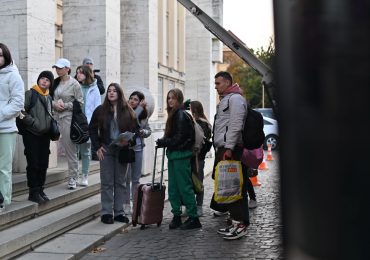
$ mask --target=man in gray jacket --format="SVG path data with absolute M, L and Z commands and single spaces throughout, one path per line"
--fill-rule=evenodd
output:
M 215 117 L 213 133 L 213 144 L 216 152 L 215 156 L 214 171 L 216 166 L 219 161 L 229 159 L 238 160 L 240 161 L 243 150 L 242 132 L 244 123 L 247 115 L 247 104 L 245 99 L 242 95 L 242 91 L 238 84 L 233 84 L 232 76 L 227 72 L 221 71 L 215 75 L 215 87 L 220 97 L 220 101 L 217 107 L 217 112 Z M 246 235 L 249 219 L 248 202 L 245 184 L 243 184 L 243 192 L 242 190 L 243 199 L 229 204 L 217 205 L 223 208 L 223 211 L 229 211 L 231 218 L 233 221 L 232 225 L 218 230 L 218 233 L 222 235 L 224 239 L 230 240 L 237 239 Z M 243 178 L 248 178 L 245 168 L 243 166 Z M 211 206 L 218 204 L 213 200 Z

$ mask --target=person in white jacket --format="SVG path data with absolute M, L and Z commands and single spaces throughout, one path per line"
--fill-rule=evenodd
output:
M 99 90 L 97 85 L 97 81 L 94 77 L 93 72 L 89 66 L 83 65 L 76 68 L 76 77 L 79 82 L 80 83 L 83 95 L 84 103 L 82 110 L 86 116 L 89 124 L 94 111 L 101 103 L 101 99 Z M 89 140 L 88 142 L 78 145 L 81 157 L 82 163 L 82 175 L 78 176 L 77 183 L 81 186 L 88 186 L 88 177 L 89 167 L 91 159 L 91 141 Z
M 6 205 L 11 204 L 12 186 L 12 162 L 16 144 L 16 138 L 18 130 L 16 124 L 16 118 L 24 106 L 24 83 L 19 73 L 17 68 L 13 63 L 10 51 L 6 45 L 0 42 L 0 124 L 0 211 L 4 210 Z

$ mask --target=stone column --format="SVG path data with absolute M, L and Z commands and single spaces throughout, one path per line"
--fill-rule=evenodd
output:
M 158 118 L 157 114 L 156 103 L 158 99 L 158 0 L 121 0 L 121 62 L 122 66 L 121 73 L 121 85 L 123 86 L 126 96 L 135 89 L 142 91 L 147 98 L 149 107 L 154 110 L 150 119 L 152 128 L 157 123 L 154 123 Z M 154 157 L 154 142 L 156 134 L 154 132 L 152 136 L 146 139 L 146 146 L 144 150 L 143 171 L 145 173 L 152 172 L 152 164 Z
M 1 41 L 8 46 L 12 54 L 13 59 L 19 70 L 25 85 L 25 90 L 29 89 L 32 85 L 36 84 L 37 77 L 42 70 L 52 70 L 51 66 L 54 62 L 55 48 L 55 30 L 54 26 L 55 20 L 55 0 L 1 0 L 0 17 L 0 25 L 2 37 Z M 13 164 L 13 172 L 21 172 L 25 171 L 26 161 L 24 154 L 24 148 L 21 136 L 17 137 L 17 147 Z M 52 142 L 49 167 L 55 167 L 57 163 L 56 152 L 56 145 Z
M 112 82 L 120 82 L 120 0 L 63 0 L 63 49 L 64 57 L 71 61 L 72 69 L 72 74 L 74 77 L 76 67 L 82 64 L 82 60 L 86 57 L 91 57 L 94 61 L 94 69 L 100 69 L 99 75 L 102 77 L 105 87 Z
M 192 99 L 200 101 L 203 105 L 205 113 L 210 120 L 212 123 L 215 112 L 216 100 L 216 92 L 214 88 L 214 76 L 216 72 L 216 63 L 222 61 L 222 44 L 208 31 L 200 21 L 187 11 L 186 18 L 186 57 L 185 72 L 186 76 L 185 87 L 185 96 L 192 97 Z M 222 24 L 222 20 L 223 0 L 194 0 L 194 3 L 216 21 Z

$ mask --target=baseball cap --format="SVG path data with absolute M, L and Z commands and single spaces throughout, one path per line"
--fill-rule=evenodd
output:
M 69 68 L 71 67 L 70 62 L 70 61 L 64 58 L 59 58 L 61 59 L 58 59 L 56 63 L 51 67 L 56 68 L 62 68 L 66 67 Z
M 90 64 L 94 64 L 92 59 L 90 58 L 84 58 L 83 61 L 83 65 Z

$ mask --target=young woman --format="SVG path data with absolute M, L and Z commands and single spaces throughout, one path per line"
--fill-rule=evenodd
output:
M 167 95 L 167 108 L 168 118 L 166 124 L 164 136 L 156 141 L 159 147 L 167 147 L 168 169 L 168 186 L 169 198 L 174 217 L 169 225 L 170 230 L 181 226 L 181 229 L 189 229 L 200 228 L 201 224 L 198 217 L 194 191 L 191 176 L 191 166 L 192 148 L 195 139 L 195 135 L 190 117 L 185 112 L 183 104 L 184 97 L 180 89 L 174 88 L 169 91 Z M 183 203 L 186 207 L 189 218 L 182 224 L 181 219 L 181 210 L 180 208 Z
M 16 117 L 24 107 L 24 84 L 16 66 L 14 65 L 10 51 L 6 45 L 0 42 L 0 124 L 0 211 L 6 210 L 4 206 L 11 203 L 12 187 L 12 163 L 15 150 L 17 132 L 16 121 Z
M 22 120 L 26 126 L 26 130 L 23 134 L 23 141 L 25 148 L 24 152 L 27 162 L 26 172 L 27 170 L 27 182 L 29 189 L 29 195 L 28 200 L 35 202 L 40 204 L 50 200 L 44 192 L 44 187 L 46 178 L 46 174 L 49 162 L 49 154 L 50 140 L 49 131 L 51 123 L 51 116 L 52 111 L 51 104 L 52 99 L 49 94 L 49 88 L 52 87 L 54 79 L 53 73 L 49 71 L 42 71 L 37 80 L 37 84 L 32 87 L 32 89 L 26 91 L 25 96 L 25 116 Z M 34 99 L 32 95 L 36 95 L 36 102 L 32 104 Z
M 102 210 L 101 211 L 101 221 L 106 224 L 112 224 L 116 221 L 128 223 L 129 219 L 125 216 L 125 212 L 123 208 L 124 195 L 126 192 L 126 183 L 128 171 L 128 163 L 119 163 L 119 154 L 121 147 L 128 145 L 128 141 L 121 141 L 120 145 L 113 144 L 119 135 L 127 131 L 134 132 L 137 125 L 137 121 L 134 112 L 125 99 L 121 87 L 116 83 L 112 83 L 108 86 L 106 96 L 102 105 L 98 106 L 94 112 L 90 124 L 90 136 L 93 150 L 97 155 L 100 161 L 101 197 Z
M 203 182 L 204 176 L 205 157 L 207 153 L 210 149 L 212 145 L 211 139 L 212 131 L 212 127 L 204 113 L 203 105 L 198 101 L 190 101 L 190 110 L 193 116 L 196 121 L 202 128 L 206 139 L 203 145 L 201 150 L 197 157 L 199 158 L 193 158 L 198 160 L 198 176 L 202 183 Z M 202 205 L 203 205 L 204 192 L 198 194 L 196 194 L 197 210 L 199 216 L 203 215 Z
M 148 112 L 146 106 L 145 97 L 143 93 L 138 91 L 134 91 L 129 98 L 129 104 L 134 111 L 137 119 L 139 127 L 136 131 L 137 136 L 136 139 L 136 144 L 134 148 L 135 154 L 135 162 L 131 163 L 127 181 L 126 183 L 127 191 L 126 195 L 125 193 L 124 206 L 125 212 L 128 213 L 131 211 L 130 202 L 130 194 L 133 199 L 138 185 L 140 184 L 140 179 L 142 172 L 142 163 L 144 143 L 144 138 L 150 137 L 151 131 L 148 122 Z M 130 182 L 132 183 L 131 190 L 131 195 L 130 192 Z
M 83 96 L 84 104 L 82 110 L 86 116 L 89 124 L 94 111 L 101 103 L 101 99 L 99 90 L 97 85 L 97 81 L 94 77 L 93 72 L 89 66 L 83 65 L 76 68 L 76 77 L 81 86 Z M 90 140 L 88 142 L 78 145 L 78 149 L 80 153 L 82 162 L 82 176 L 79 174 L 77 183 L 81 186 L 88 186 L 88 178 L 89 168 L 91 157 L 91 145 Z
M 72 117 L 73 105 L 73 101 L 76 100 L 83 106 L 83 97 L 80 84 L 74 78 L 70 76 L 70 63 L 68 59 L 61 58 L 53 65 L 59 77 L 55 80 L 53 88 L 51 90 L 51 94 L 53 98 L 53 107 L 55 111 L 56 119 L 60 128 L 61 136 L 60 140 L 65 152 L 68 161 L 69 179 L 67 185 L 67 189 L 76 189 L 76 182 L 78 174 L 78 165 L 77 146 L 70 140 L 70 129 Z

